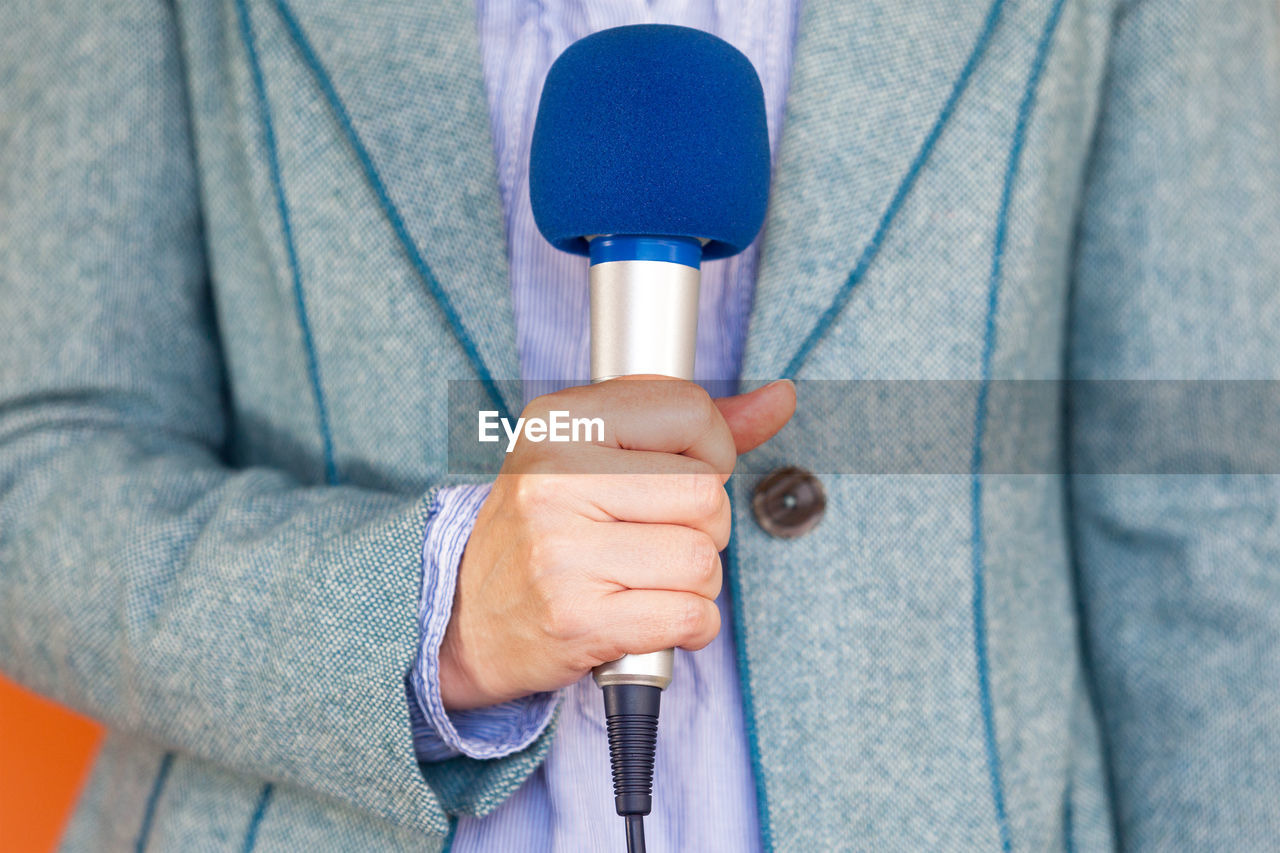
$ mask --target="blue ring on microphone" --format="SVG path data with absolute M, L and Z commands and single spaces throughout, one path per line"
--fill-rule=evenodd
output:
M 674 236 L 605 235 L 589 240 L 590 265 L 618 261 L 655 261 L 682 264 L 696 269 L 700 268 L 703 251 L 701 242 L 697 238 Z

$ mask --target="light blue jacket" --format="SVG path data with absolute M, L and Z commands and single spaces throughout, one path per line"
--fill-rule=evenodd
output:
M 83 2 L 10 9 L 0 30 L 0 666 L 19 680 L 105 721 L 111 730 L 64 843 L 71 850 L 441 850 L 454 813 L 484 814 L 514 790 L 543 756 L 554 729 L 524 753 L 488 763 L 464 759 L 419 768 L 413 757 L 402 677 L 413 658 L 422 530 L 446 473 L 446 380 L 518 377 L 501 223 L 473 11 L 466 1 L 255 0 Z M 1261 850 L 1280 837 L 1280 491 L 1276 477 L 960 475 L 824 476 L 828 518 L 800 540 L 770 539 L 750 518 L 751 477 L 735 476 L 736 530 L 729 573 L 765 844 L 777 850 Z M 804 7 L 743 375 L 752 378 L 1280 377 L 1280 25 L 1271 0 L 979 0 L 809 0 Z M 1074 468 L 1116 431 L 1142 427 L 1067 405 L 1052 436 Z M 802 403 L 793 424 L 742 464 L 757 472 L 788 463 L 823 429 Z M 952 424 L 981 455 L 987 425 L 979 409 Z

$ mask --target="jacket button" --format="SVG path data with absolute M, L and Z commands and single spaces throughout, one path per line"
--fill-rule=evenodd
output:
M 800 537 L 811 531 L 821 520 L 825 512 L 826 498 L 821 483 L 815 475 L 798 467 L 788 466 L 773 471 L 756 485 L 752 499 L 752 511 L 757 522 L 763 530 L 774 537 L 788 539 Z

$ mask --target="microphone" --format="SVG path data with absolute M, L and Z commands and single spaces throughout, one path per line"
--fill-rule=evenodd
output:
M 692 380 L 695 360 L 701 261 L 734 256 L 753 241 L 763 223 L 769 190 L 770 158 L 762 85 L 748 58 L 726 42 L 706 32 L 678 26 L 642 25 L 607 29 L 573 43 L 550 67 L 542 93 L 532 139 L 529 188 L 535 221 L 543 236 L 556 248 L 590 257 L 591 381 L 644 373 Z M 629 656 L 596 667 L 592 675 L 603 689 L 617 812 L 626 818 L 629 851 L 643 853 L 643 816 L 649 814 L 660 695 L 672 679 L 674 652 L 669 650 Z

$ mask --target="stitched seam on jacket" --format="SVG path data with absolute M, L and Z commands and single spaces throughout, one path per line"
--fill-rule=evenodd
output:
M 737 558 L 737 532 L 734 524 L 726 551 L 728 566 L 727 572 L 734 616 L 732 621 L 739 678 L 743 702 L 744 724 L 757 799 L 757 819 L 763 853 L 772 853 L 773 843 L 769 812 L 769 806 L 758 736 L 755 704 L 752 692 L 749 660 L 746 649 L 745 617 L 742 605 L 743 600 Z
M 451 853 L 458 826 L 458 815 L 450 815 L 448 831 L 440 853 Z
M 1049 51 L 1065 0 L 1055 0 L 1038 43 L 1017 115 L 1001 197 L 994 239 L 981 367 L 981 381 L 975 415 L 974 445 L 971 463 L 972 537 L 972 608 L 974 645 L 985 747 L 994 807 L 1002 851 L 1012 853 L 1012 842 L 1004 794 L 991 688 L 991 678 L 985 615 L 985 562 L 983 532 L 982 487 L 983 444 L 992 363 L 997 331 L 996 322 L 1003 268 L 1003 256 L 1008 234 L 1008 215 L 1039 82 L 1047 62 Z
M 871 262 L 877 254 L 891 225 L 897 216 L 956 108 L 989 44 L 1005 4 L 1005 0 L 994 0 L 987 14 L 978 37 L 943 106 L 884 211 L 869 242 L 863 250 L 846 280 L 784 369 L 782 377 L 794 379 L 812 350 L 834 323 L 847 303 L 852 292 L 864 277 Z
M 397 237 L 413 265 L 442 311 L 456 338 L 475 369 L 483 386 L 503 417 L 510 417 L 504 399 L 485 362 L 456 309 L 410 235 L 398 208 L 391 199 L 384 182 L 330 77 L 288 4 L 283 0 L 275 0 L 275 7 L 303 60 L 312 72 L 327 102 L 334 113 Z
M 257 835 L 267 808 L 272 798 L 274 789 L 272 783 L 267 783 L 263 787 L 248 827 L 242 847 L 242 853 L 251 853 L 256 845 Z
M 269 170 L 288 259 L 297 313 L 305 350 L 308 373 L 317 409 L 317 419 L 323 446 L 326 483 L 337 485 L 338 476 L 328 415 L 322 388 L 319 365 L 307 311 L 287 198 L 285 194 L 278 157 L 277 145 L 268 103 L 264 78 L 257 51 L 255 35 L 245 0 L 235 0 L 241 33 L 249 63 L 262 129 Z M 262 789 L 242 845 L 243 853 L 251 853 L 256 844 L 258 830 L 273 793 L 272 783 L 265 783 Z
M 1063 811 L 1063 825 L 1064 837 L 1063 841 L 1064 853 L 1076 853 L 1076 847 L 1074 831 L 1074 811 L 1072 799 L 1073 795 L 1073 784 L 1069 781 L 1065 789 Z
M 142 822 L 139 831 L 135 846 L 136 853 L 143 853 L 147 847 L 157 805 L 174 761 L 175 754 L 171 751 L 164 753 L 145 805 Z
M 240 28 L 248 59 L 262 127 L 263 141 L 289 265 L 295 304 L 304 345 L 308 372 L 317 410 L 317 419 L 323 446 L 326 482 L 331 485 L 337 484 L 338 478 L 328 412 L 322 388 L 319 364 L 307 310 L 288 203 L 283 184 L 274 129 L 267 98 L 265 81 L 259 60 L 254 31 L 245 0 L 236 0 Z

